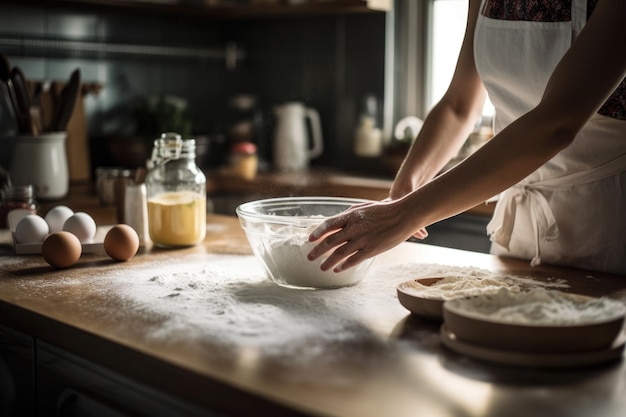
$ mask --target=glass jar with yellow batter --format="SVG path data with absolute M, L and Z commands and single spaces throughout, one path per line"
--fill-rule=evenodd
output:
M 184 139 L 176 133 L 163 133 L 161 137 L 155 141 L 146 181 L 148 212 L 148 226 L 150 238 L 157 247 L 174 247 L 193 246 L 203 241 L 206 233 L 206 177 L 195 161 L 196 155 L 195 151 L 196 145 L 194 139 Z

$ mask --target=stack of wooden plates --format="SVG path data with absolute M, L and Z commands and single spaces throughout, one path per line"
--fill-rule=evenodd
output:
M 442 278 L 426 278 L 404 282 L 396 288 L 400 303 L 414 315 L 425 319 L 443 321 L 440 331 L 440 339 L 444 346 L 456 352 L 482 360 L 504 364 L 548 368 L 560 368 L 600 364 L 621 358 L 626 340 L 626 335 L 623 331 L 626 309 L 622 303 L 606 298 L 596 298 L 541 288 L 518 291 L 502 288 L 498 292 L 447 299 L 441 296 L 430 296 L 427 291 L 415 291 L 416 283 L 422 288 L 437 284 Z M 433 294 L 438 295 L 437 291 L 433 288 Z

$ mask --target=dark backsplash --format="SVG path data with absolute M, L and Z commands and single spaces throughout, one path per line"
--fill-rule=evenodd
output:
M 272 108 L 285 101 L 298 100 L 319 110 L 326 151 L 313 165 L 350 168 L 352 161 L 358 165 L 352 153 L 352 137 L 361 100 L 367 93 L 374 93 L 382 102 L 384 81 L 385 14 L 357 14 L 316 17 L 291 17 L 233 20 L 220 20 L 173 14 L 159 14 L 128 10 L 50 7 L 3 4 L 0 8 L 0 39 L 40 40 L 39 49 L 29 44 L 13 46 L 0 42 L 0 49 L 14 65 L 19 65 L 31 80 L 66 80 L 73 69 L 80 67 L 84 81 L 100 83 L 103 87 L 99 94 L 86 96 L 85 101 L 93 166 L 120 164 L 110 149 L 112 141 L 129 141 L 136 124 L 131 114 L 138 101 L 154 95 L 170 95 L 184 98 L 188 102 L 193 134 L 214 138 L 224 135 L 229 120 L 228 103 L 230 96 L 243 93 L 257 96 L 264 124 L 258 140 L 261 153 L 271 156 Z M 172 47 L 155 54 L 109 50 L 91 51 L 44 47 L 54 40 L 75 41 L 99 45 L 143 45 L 147 47 Z M 228 67 L 222 54 L 230 44 L 245 54 L 232 69 Z M 211 164 L 219 163 L 219 158 L 211 158 Z

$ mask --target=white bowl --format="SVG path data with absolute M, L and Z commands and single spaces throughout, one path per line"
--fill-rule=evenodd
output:
M 339 288 L 354 285 L 361 281 L 365 276 L 374 259 L 369 259 L 350 269 L 337 273 L 331 271 L 322 271 L 320 267 L 324 257 L 311 262 L 307 258 L 308 252 L 314 247 L 315 243 L 308 242 L 308 236 L 324 219 L 344 211 L 354 205 L 364 203 L 368 200 L 328 197 L 287 197 L 253 201 L 242 204 L 235 210 L 254 253 L 263 266 L 268 277 L 276 284 L 287 287 L 303 289 L 324 289 Z

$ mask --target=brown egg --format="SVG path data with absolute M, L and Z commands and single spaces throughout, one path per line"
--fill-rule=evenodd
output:
M 134 229 L 130 226 L 125 224 L 119 224 L 112 227 L 105 236 L 104 241 L 104 251 L 112 258 L 119 261 L 125 261 L 133 257 L 137 253 L 139 246 L 139 240 L 138 235 Z
M 66 268 L 75 264 L 81 256 L 82 250 L 82 246 L 78 238 L 72 233 L 65 231 L 60 231 L 49 235 L 42 243 L 41 253 L 44 259 L 51 265 L 57 268 Z

